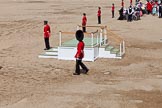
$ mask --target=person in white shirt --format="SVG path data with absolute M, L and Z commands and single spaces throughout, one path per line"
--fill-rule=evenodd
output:
M 134 10 L 131 5 L 128 9 L 128 21 L 127 19 L 128 23 L 130 21 L 131 23 L 132 19 L 132 16 L 134 12 Z

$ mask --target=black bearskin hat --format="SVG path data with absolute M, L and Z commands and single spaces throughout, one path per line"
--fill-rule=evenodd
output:
M 84 34 L 82 30 L 77 30 L 75 35 L 77 40 L 80 41 L 82 41 L 84 37 Z
M 48 21 L 46 20 L 44 20 L 44 25 L 48 24 Z

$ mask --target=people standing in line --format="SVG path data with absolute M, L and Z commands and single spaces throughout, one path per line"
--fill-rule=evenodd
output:
M 83 40 L 84 38 L 84 34 L 82 30 L 78 30 L 78 32 L 77 30 L 75 35 L 77 40 L 79 41 L 77 47 L 77 51 L 75 55 L 76 60 L 75 73 L 72 74 L 75 75 L 80 75 L 81 71 L 80 73 L 80 65 L 83 70 L 83 73 L 86 74 L 88 74 L 86 73 L 90 70 L 83 64 L 82 60 L 84 56 L 84 44 Z
M 86 32 L 86 26 L 87 20 L 86 13 L 83 13 L 82 22 L 82 26 L 83 32 Z
M 101 7 L 98 7 L 98 15 L 97 13 L 98 19 L 98 24 L 101 24 Z
M 51 32 L 49 24 L 48 26 L 48 21 L 44 21 L 44 35 L 45 47 L 47 47 L 43 50 L 47 50 L 50 49 L 50 45 L 49 40 L 50 34 Z
M 113 2 L 112 7 L 112 18 L 114 18 L 115 7 Z

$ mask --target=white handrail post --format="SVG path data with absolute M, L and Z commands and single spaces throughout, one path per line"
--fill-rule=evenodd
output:
M 94 35 L 95 34 L 91 33 L 91 45 L 93 48 L 93 43 Z
M 125 52 L 125 41 L 123 41 L 123 55 Z
M 59 35 L 59 46 L 61 46 L 62 38 L 62 34 L 60 30 Z
M 98 39 L 99 35 L 98 37 L 99 33 L 97 31 L 97 46 L 99 42 L 98 43 Z
M 100 47 L 102 44 L 102 38 L 103 32 L 102 34 L 103 31 L 101 27 L 100 34 Z
M 120 56 L 122 56 L 122 46 L 120 42 Z
M 104 44 L 106 44 L 107 38 L 107 31 L 105 26 L 104 31 Z

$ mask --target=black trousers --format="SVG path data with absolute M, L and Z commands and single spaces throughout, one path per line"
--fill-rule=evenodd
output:
M 82 27 L 84 33 L 85 31 L 86 33 L 86 27 Z
M 130 15 L 128 15 L 128 21 L 132 21 L 132 14 Z
M 159 18 L 162 18 L 162 12 L 159 12 Z
M 112 11 L 112 18 L 114 18 L 114 11 Z
M 101 16 L 98 16 L 98 24 L 101 24 Z
M 75 73 L 81 74 L 80 73 L 80 65 L 82 69 L 86 71 L 89 69 L 83 64 L 83 63 L 81 59 L 77 60 L 79 59 L 76 59 L 76 66 Z
M 46 49 L 50 49 L 49 38 L 44 38 L 45 42 L 45 45 Z
M 147 10 L 147 14 L 150 14 L 152 12 L 149 10 Z

